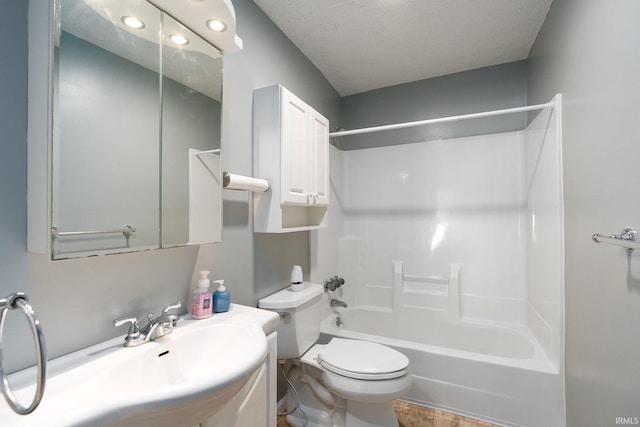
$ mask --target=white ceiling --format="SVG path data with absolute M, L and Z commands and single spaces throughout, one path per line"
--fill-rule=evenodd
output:
M 553 0 L 267 0 L 253 0 L 270 18 L 316 66 L 342 96 L 477 68 L 526 59 Z

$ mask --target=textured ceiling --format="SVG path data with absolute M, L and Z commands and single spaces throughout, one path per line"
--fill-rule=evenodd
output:
M 535 39 L 553 0 L 282 0 L 253 0 L 270 18 L 316 66 L 342 96 L 472 69 L 525 59 Z

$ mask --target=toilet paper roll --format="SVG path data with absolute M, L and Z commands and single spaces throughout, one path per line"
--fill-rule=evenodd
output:
M 268 181 L 262 179 L 227 173 L 229 172 L 223 172 L 223 186 L 225 189 L 236 190 L 241 190 L 257 192 L 265 192 L 270 189 Z

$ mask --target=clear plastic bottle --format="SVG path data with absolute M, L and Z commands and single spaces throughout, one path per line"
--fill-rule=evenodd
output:
M 210 272 L 206 270 L 202 270 L 200 273 L 200 278 L 196 288 L 193 293 L 192 299 L 191 310 L 192 317 L 196 319 L 203 319 L 212 316 L 212 294 L 209 289 L 210 282 L 208 276 Z

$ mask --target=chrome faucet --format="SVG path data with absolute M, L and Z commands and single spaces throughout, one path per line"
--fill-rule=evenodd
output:
M 161 315 L 156 318 L 152 313 L 148 313 L 147 318 L 147 323 L 142 327 L 139 326 L 137 318 L 124 318 L 114 320 L 114 326 L 118 327 L 126 323 L 130 324 L 128 332 L 125 338 L 124 346 L 129 347 L 137 346 L 161 337 L 170 333 L 177 324 L 179 317 L 177 314 L 169 313 L 170 310 L 177 309 L 182 307 L 181 302 L 176 303 L 165 307 L 162 311 Z
M 347 303 L 343 301 L 336 299 L 331 299 L 330 304 L 331 307 L 342 307 L 346 308 L 347 307 Z

